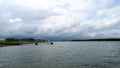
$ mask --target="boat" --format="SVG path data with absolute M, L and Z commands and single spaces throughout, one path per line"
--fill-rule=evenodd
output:
M 52 45 L 53 45 L 53 42 L 49 43 Z
M 35 44 L 36 45 L 38 45 L 37 41 Z

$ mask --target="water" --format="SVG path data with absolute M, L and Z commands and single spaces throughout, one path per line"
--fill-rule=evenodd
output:
M 54 45 L 51 45 L 47 43 L 39 43 L 39 45 L 30 44 L 26 44 L 21 46 L 14 46 L 4 47 L 0 47 L 0 68 L 120 68 L 120 42 L 54 42 Z

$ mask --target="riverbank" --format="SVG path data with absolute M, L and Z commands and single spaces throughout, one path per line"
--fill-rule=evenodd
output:
M 48 43 L 46 42 L 38 42 L 32 41 L 34 42 L 0 42 L 0 47 L 7 46 L 15 46 L 27 44 L 35 44 L 36 46 L 36 43 Z
M 14 38 L 7 38 L 4 40 L 0 40 L 0 46 L 4 46 L 15 45 L 21 45 L 26 44 L 39 43 L 44 43 L 48 41 L 46 40 L 37 39 L 29 38 L 18 39 Z
M 28 44 L 37 43 L 35 42 L 26 42 L 14 41 L 9 42 L 3 41 L 1 43 L 0 41 L 0 46 L 4 46 L 15 45 L 19 45 Z M 36 42 L 39 43 L 41 42 Z

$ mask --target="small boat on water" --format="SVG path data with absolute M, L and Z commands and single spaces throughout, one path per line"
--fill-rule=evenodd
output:
M 49 42 L 52 46 L 54 43 L 53 42 L 48 40 L 48 44 Z
M 38 45 L 37 41 L 35 44 L 36 45 Z
M 49 43 L 52 45 L 53 45 L 53 42 Z

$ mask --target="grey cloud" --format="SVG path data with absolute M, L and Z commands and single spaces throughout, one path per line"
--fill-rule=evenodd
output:
M 63 39 L 78 39 L 93 38 L 118 37 L 120 37 L 119 29 L 120 27 L 120 9 L 119 11 L 120 6 L 115 4 L 118 2 L 114 1 L 116 2 L 109 1 L 111 2 L 105 2 L 103 1 L 105 0 L 92 0 L 90 1 L 90 5 L 86 5 L 82 7 L 80 9 L 78 5 L 78 8 L 74 7 L 75 4 L 73 5 L 72 2 L 67 2 L 63 4 L 59 4 L 57 3 L 53 6 L 48 8 L 48 9 L 39 8 L 35 9 L 33 7 L 22 4 L 23 5 L 17 5 L 12 1 L 7 3 L 7 1 L 2 4 L 0 4 L 0 10 L 1 8 L 0 15 L 1 15 L 0 18 L 0 38 L 11 37 L 31 37 L 35 38 L 52 39 L 58 40 Z M 83 7 L 85 7 L 87 6 L 91 7 L 88 9 Z M 20 19 L 18 20 L 20 21 L 16 21 L 16 18 Z M 72 9 L 71 10 L 71 5 L 74 8 Z M 104 3 L 106 5 L 101 5 L 104 4 L 101 2 L 104 2 Z M 76 0 L 77 3 L 78 0 Z M 83 0 L 79 1 L 82 2 L 82 1 Z M 96 4 L 96 6 L 93 5 Z M 112 5 L 112 6 L 109 5 L 113 4 Z M 12 22 L 9 21 L 12 20 Z M 86 1 L 85 4 L 87 3 Z M 6 2 L 7 4 L 5 4 Z M 20 20 L 21 18 L 21 22 Z M 107 4 L 108 3 L 110 4 Z M 1 6 L 2 5 L 4 6 Z M 74 9 L 75 8 L 77 9 Z
M 37 27 L 32 25 L 27 24 L 29 25 L 26 26 L 24 25 L 18 29 L 20 32 L 24 32 L 26 35 L 33 34 L 37 31 Z
M 7 2 L 9 1 L 2 2 L 4 3 L 0 6 L 1 11 L 0 12 L 0 16 L 1 14 L 0 20 L 1 18 L 6 20 L 7 20 L 11 18 L 17 18 L 15 17 L 20 18 L 21 18 L 25 21 L 29 21 L 38 20 L 42 19 L 41 20 L 46 18 L 52 15 L 58 15 L 52 11 L 50 10 L 52 9 L 45 9 L 47 10 L 39 9 L 33 9 L 29 7 L 16 5 L 17 4 L 11 2 L 15 0 L 13 0 L 11 1 Z

